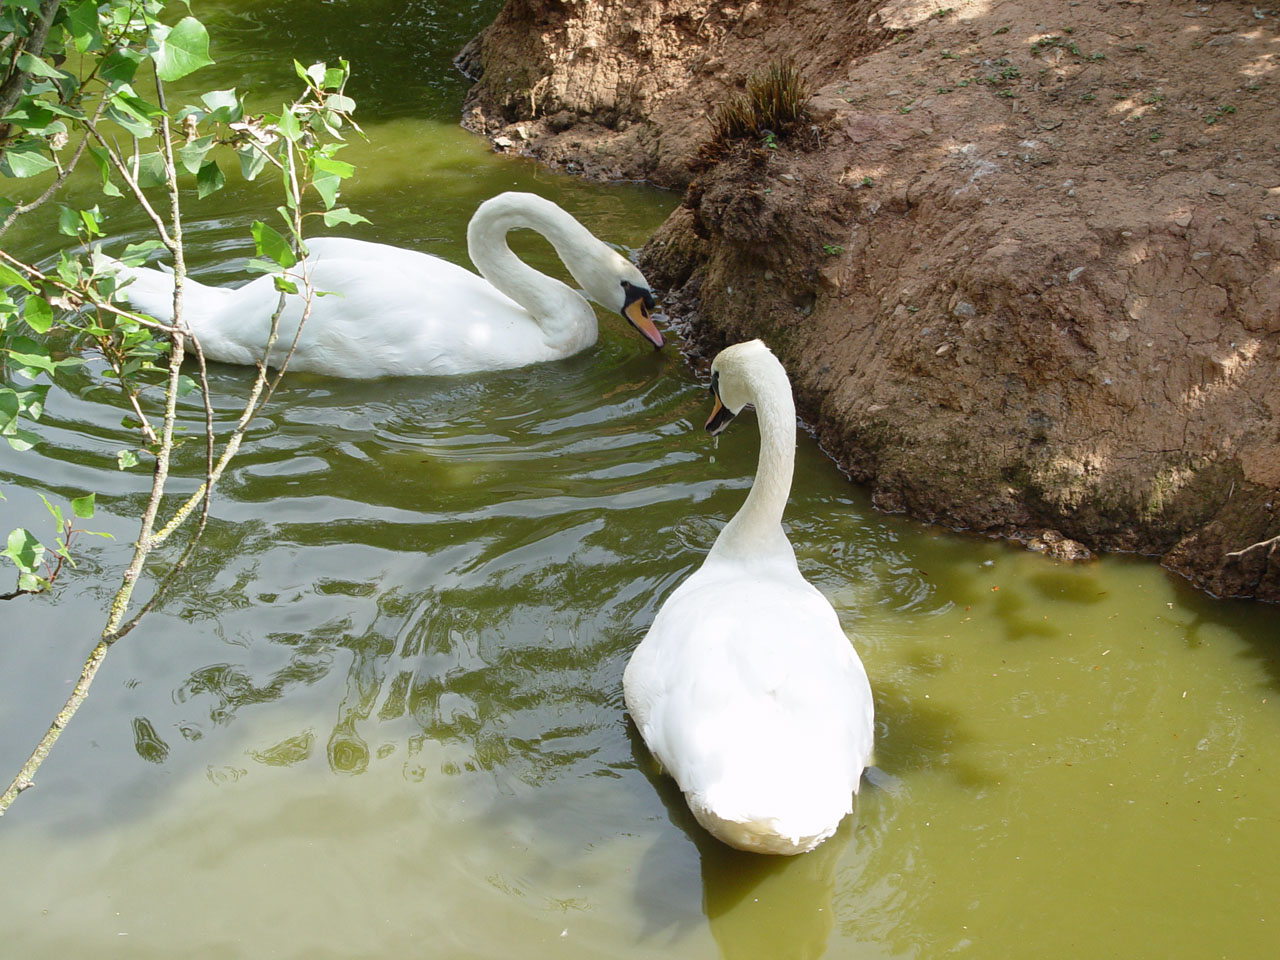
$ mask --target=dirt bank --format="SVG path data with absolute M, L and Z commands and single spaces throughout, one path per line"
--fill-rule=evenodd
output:
M 950 7 L 918 2 L 565 2 L 514 0 L 462 58 L 477 82 L 465 120 L 501 145 L 595 177 L 643 177 L 686 190 L 684 203 L 644 249 L 643 264 L 697 352 L 759 334 L 775 348 L 792 374 L 802 414 L 852 476 L 873 488 L 877 505 L 953 526 L 1020 537 L 1050 527 L 1094 548 L 1152 553 L 1214 593 L 1280 600 L 1280 439 L 1280 73 L 1280 12 L 1241 2 L 1169 3 L 956 0 Z M 748 143 L 696 177 L 689 165 L 709 131 L 706 113 L 779 56 L 795 60 L 813 88 L 814 134 L 804 147 Z

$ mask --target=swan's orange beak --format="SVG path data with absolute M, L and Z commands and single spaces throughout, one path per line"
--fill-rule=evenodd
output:
M 651 316 L 646 297 L 642 295 L 637 295 L 630 298 L 623 308 L 623 315 L 641 335 L 649 341 L 656 349 L 660 349 L 664 344 L 663 336 L 656 326 Z

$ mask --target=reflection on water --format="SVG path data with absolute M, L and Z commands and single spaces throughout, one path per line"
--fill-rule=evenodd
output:
M 472 378 L 354 383 L 291 375 L 253 426 L 216 502 L 204 545 L 160 608 L 112 652 L 86 705 L 0 831 L 0 862 L 24 865 L 0 906 L 7 955 L 125 957 L 328 956 L 810 958 L 1269 956 L 1279 922 L 1280 636 L 1273 610 L 1193 595 L 1150 563 L 1114 558 L 1074 569 L 987 539 L 953 536 L 878 514 L 802 436 L 788 526 L 803 572 L 831 598 L 873 681 L 883 789 L 867 782 L 837 837 L 802 858 L 757 859 L 710 842 L 629 728 L 621 699 L 622 667 L 664 598 L 699 562 L 749 487 L 757 447 L 754 430 L 729 434 L 714 449 L 702 434 L 706 393 L 671 349 L 655 355 L 614 317 L 601 316 L 601 343 L 566 362 Z M 288 42 L 306 58 L 331 55 L 336 20 L 356 62 L 378 60 L 364 97 L 370 142 L 349 149 L 361 170 L 348 199 L 375 222 L 360 234 L 465 261 L 464 224 L 477 202 L 500 189 L 532 189 L 558 200 L 611 242 L 637 247 L 676 200 L 643 188 L 582 185 L 500 157 L 455 128 L 457 83 L 443 63 L 424 73 L 400 26 L 429 22 L 439 51 L 481 4 L 224 3 L 209 18 L 228 26 L 229 66 L 210 85 L 291 84 L 291 73 L 260 66 L 264 50 Z M 76 390 L 50 396 L 43 447 L 22 456 L 0 448 L 1 517 L 13 527 L 44 510 L 37 496 L 100 491 L 95 528 L 112 532 L 50 596 L 8 605 L 0 661 L 0 767 L 13 771 L 66 695 L 125 556 L 148 482 L 144 470 L 117 471 L 114 452 L 130 442 L 101 369 L 87 365 Z M 268 193 L 261 184 L 229 187 L 190 229 L 194 272 L 214 282 L 235 281 Z M 222 430 L 235 421 L 248 374 L 216 367 L 209 396 Z M 175 458 L 175 497 L 198 485 L 203 452 L 190 443 Z M 540 239 L 520 236 L 515 246 L 542 269 L 564 274 Z M 410 107 L 417 95 L 454 102 L 423 120 Z M 55 254 L 55 234 L 32 230 L 33 256 Z M 188 397 L 179 426 L 197 432 L 204 411 Z M 143 228 L 120 212 L 111 223 L 127 233 Z

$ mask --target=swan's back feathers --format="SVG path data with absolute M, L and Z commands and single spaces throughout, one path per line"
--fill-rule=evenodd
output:
M 315 294 L 289 369 L 356 378 L 396 375 L 447 375 L 511 367 L 557 358 L 526 310 L 474 273 L 437 257 L 396 247 L 345 238 L 320 238 L 310 241 L 308 258 L 293 270 L 304 272 Z M 238 288 L 213 287 L 188 279 L 184 283 L 183 318 L 210 360 L 240 364 L 258 363 L 280 297 L 270 277 L 260 277 Z M 122 268 L 132 282 L 121 292 L 133 308 L 168 322 L 172 319 L 173 275 L 150 268 Z M 268 364 L 280 365 L 289 349 L 304 314 L 305 296 L 288 295 Z
M 738 565 L 714 563 L 714 558 L 671 594 L 626 670 L 624 685 L 628 707 L 653 753 L 679 784 L 700 822 L 723 839 L 749 849 L 789 853 L 811 848 L 831 833 L 849 810 L 872 747 L 872 701 L 866 674 L 827 600 L 784 561 L 765 567 L 758 576 L 744 576 Z

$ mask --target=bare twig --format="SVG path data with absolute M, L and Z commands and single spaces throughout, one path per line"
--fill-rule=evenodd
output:
M 167 114 L 162 120 L 161 143 L 164 151 L 169 185 L 170 213 L 174 227 L 173 238 L 175 283 L 174 302 L 175 327 L 172 332 L 164 415 L 159 445 L 156 449 L 151 488 L 140 523 L 131 559 L 122 576 L 121 583 L 110 605 L 108 617 L 98 642 L 83 666 L 79 680 L 63 707 L 0 799 L 0 816 L 20 793 L 34 784 L 34 775 L 71 719 L 87 697 L 91 685 L 110 648 L 118 637 L 135 587 L 154 544 L 152 534 L 168 477 L 173 442 L 179 379 L 184 349 L 184 335 L 181 322 L 182 294 L 181 280 L 185 271 L 177 181 L 174 166 Z
M 1243 548 L 1239 550 L 1227 553 L 1225 557 L 1232 558 L 1241 557 L 1246 554 L 1259 549 L 1268 548 L 1268 553 L 1273 552 L 1280 544 L 1280 534 L 1266 540 L 1260 541 Z
M 138 184 L 136 172 L 130 169 L 114 145 L 106 140 L 94 122 L 85 120 L 85 126 L 107 155 L 113 166 L 126 183 L 138 204 L 148 216 L 162 241 L 171 254 L 177 256 L 175 240 L 170 234 L 163 220 L 156 212 Z M 169 178 L 171 190 L 176 189 L 174 183 L 175 177 L 171 172 Z M 166 154 L 171 155 L 171 145 L 166 143 Z M 166 161 L 167 169 L 172 161 L 167 157 Z M 167 130 L 167 116 L 163 121 Z

